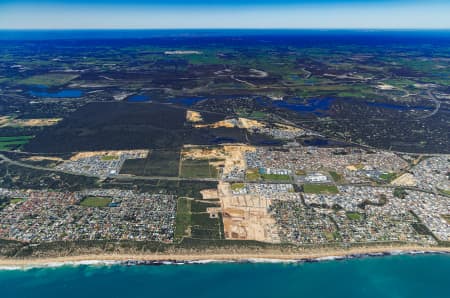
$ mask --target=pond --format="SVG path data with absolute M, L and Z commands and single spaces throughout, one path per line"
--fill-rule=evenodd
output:
M 49 91 L 46 89 L 41 89 L 37 90 L 31 90 L 27 93 L 35 97 L 48 98 L 78 98 L 82 96 L 83 95 L 83 91 L 75 89 L 66 89 L 58 91 Z
M 125 101 L 130 102 L 148 102 L 150 101 L 150 97 L 146 95 L 135 95 L 131 96 Z
M 375 102 L 376 103 L 371 102 L 367 102 L 367 105 L 370 106 L 383 108 L 388 109 L 400 110 L 401 111 L 418 110 L 422 111 L 429 110 L 433 110 L 433 107 L 421 106 L 412 106 L 396 104 L 383 103 L 379 103 Z
M 194 105 L 200 101 L 205 100 L 205 98 L 203 97 L 184 97 L 182 98 L 172 98 L 167 100 L 168 102 L 176 104 L 179 104 L 190 107 L 190 106 Z

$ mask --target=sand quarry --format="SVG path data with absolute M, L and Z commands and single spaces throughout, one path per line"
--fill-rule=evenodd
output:
M 0 127 L 24 127 L 45 126 L 51 126 L 56 124 L 63 119 L 61 118 L 45 118 L 23 119 L 14 119 L 13 117 L 7 116 L 1 116 L 0 119 Z
M 210 164 L 216 167 L 223 167 L 223 174 L 225 175 L 231 172 L 236 168 L 244 170 L 246 168 L 245 157 L 245 152 L 253 152 L 257 149 L 252 146 L 237 144 L 231 145 L 226 145 L 218 147 L 213 147 L 187 146 L 183 149 L 182 154 L 183 159 L 211 160 L 216 160 L 210 163 Z
M 191 110 L 187 110 L 186 115 L 186 120 L 193 123 L 202 122 L 203 120 L 203 119 L 200 113 L 196 111 Z

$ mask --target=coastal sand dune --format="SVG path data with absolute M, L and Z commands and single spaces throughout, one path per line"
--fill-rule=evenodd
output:
M 75 263 L 82 264 L 84 263 L 89 264 L 101 262 L 106 263 L 110 262 L 141 261 L 204 261 L 208 260 L 223 261 L 234 261 L 257 260 L 263 261 L 274 260 L 284 261 L 295 260 L 316 259 L 380 253 L 401 253 L 424 252 L 431 252 L 450 253 L 450 247 L 403 246 L 399 247 L 391 246 L 386 246 L 382 247 L 361 248 L 341 249 L 329 249 L 305 251 L 301 253 L 271 252 L 237 253 L 218 253 L 204 254 L 200 253 L 184 254 L 109 254 L 83 255 L 49 258 L 26 258 L 22 259 L 12 258 L 0 258 L 0 267 L 14 267 L 43 266 L 55 264 L 62 264 L 66 263 L 71 264 Z

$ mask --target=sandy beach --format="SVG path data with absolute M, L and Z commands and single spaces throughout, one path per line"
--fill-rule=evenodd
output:
M 245 261 L 249 260 L 260 261 L 279 261 L 324 259 L 328 258 L 375 254 L 380 253 L 396 254 L 422 252 L 450 253 L 450 247 L 438 247 L 408 246 L 394 247 L 391 246 L 387 247 L 378 247 L 364 248 L 313 250 L 300 253 L 268 252 L 242 253 L 216 253 L 169 254 L 104 254 L 67 256 L 50 258 L 26 258 L 22 259 L 8 258 L 0 258 L 0 267 L 33 267 L 68 264 L 80 264 L 120 262 L 133 261 L 233 261 Z

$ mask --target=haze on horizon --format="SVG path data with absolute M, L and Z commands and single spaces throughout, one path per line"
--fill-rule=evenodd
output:
M 204 28 L 216 29 L 221 28 L 263 28 L 344 29 L 450 29 L 450 2 L 443 0 L 415 0 L 411 1 L 399 0 L 252 0 L 192 0 L 188 1 L 176 0 L 131 0 L 127 1 L 107 0 L 87 0 L 61 1 L 53 0 L 34 1 L 28 0 L 0 0 L 0 29 L 171 29 Z

